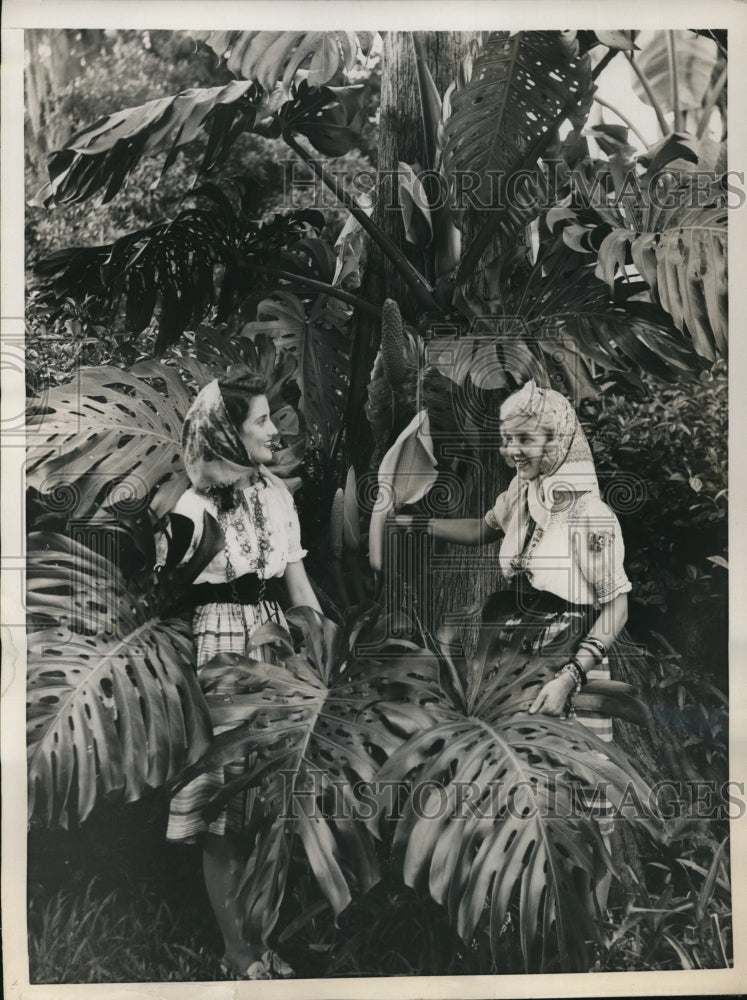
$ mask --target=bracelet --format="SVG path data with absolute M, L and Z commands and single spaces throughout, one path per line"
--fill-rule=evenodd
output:
M 566 663 L 556 675 L 556 677 L 565 672 L 569 674 L 574 681 L 576 695 L 580 692 L 581 688 L 587 681 L 585 673 L 576 659 L 574 658 Z
M 603 642 L 595 637 L 591 636 L 587 636 L 578 644 L 594 648 L 603 656 L 607 654 L 607 648 Z
M 578 644 L 578 649 L 585 649 L 592 654 L 595 666 L 601 663 L 607 654 L 607 649 L 601 641 L 593 637 L 587 637 Z

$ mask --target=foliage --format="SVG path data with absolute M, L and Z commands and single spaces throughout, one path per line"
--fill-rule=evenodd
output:
M 273 338 L 279 350 L 289 352 L 297 361 L 299 386 L 301 390 L 301 404 L 311 429 L 327 455 L 333 455 L 340 440 L 339 429 L 343 421 L 349 383 L 351 338 L 347 328 L 350 317 L 350 309 L 326 295 L 317 296 L 308 310 L 308 318 L 300 298 L 289 291 L 279 290 L 258 304 L 257 319 L 243 327 L 242 334 L 249 337 L 265 335 Z
M 427 718 L 421 704 L 436 694 L 417 682 L 427 656 L 410 645 L 388 640 L 371 656 L 354 656 L 354 647 L 371 614 L 350 618 L 338 635 L 332 623 L 306 608 L 292 610 L 287 617 L 299 637 L 297 649 L 289 632 L 275 624 L 263 626 L 254 633 L 247 651 L 273 642 L 282 667 L 233 654 L 219 654 L 201 672 L 214 725 L 234 724 L 234 728 L 216 737 L 204 756 L 183 775 L 181 781 L 249 752 L 256 755 L 256 764 L 216 793 L 208 808 L 210 812 L 250 786 L 258 785 L 259 805 L 252 820 L 253 846 L 246 863 L 238 899 L 245 909 L 245 928 L 251 940 L 266 940 L 275 924 L 283 897 L 294 838 L 300 839 L 310 867 L 336 916 L 351 902 L 351 883 L 364 893 L 379 877 L 371 824 L 353 818 L 348 811 L 355 802 L 355 786 L 372 782 L 378 766 L 402 740 L 402 710 L 390 701 L 395 691 L 407 699 L 409 731 Z
M 452 688 L 445 690 L 434 724 L 411 737 L 379 771 L 379 780 L 410 781 L 413 791 L 395 828 L 394 839 L 407 884 L 427 886 L 433 898 L 444 905 L 464 942 L 469 942 L 481 921 L 489 917 L 492 957 L 499 962 L 500 930 L 515 902 L 523 959 L 527 970 L 541 970 L 559 963 L 562 968 L 582 968 L 586 958 L 586 943 L 597 932 L 589 897 L 600 871 L 616 868 L 600 838 L 594 817 L 578 807 L 579 797 L 603 789 L 615 809 L 632 790 L 646 802 L 648 793 L 634 766 L 616 746 L 601 742 L 582 724 L 526 713 L 541 687 L 568 658 L 569 637 L 547 642 L 539 652 L 535 642 L 545 622 L 525 620 L 508 638 L 500 609 L 506 603 L 499 594 L 484 606 L 480 645 L 475 658 L 451 667 Z M 597 682 L 576 698 L 578 710 L 600 710 L 641 720 L 641 715 L 625 684 Z M 657 823 L 639 815 L 634 818 L 656 835 Z M 446 665 L 451 662 L 446 647 L 441 646 Z M 473 805 L 465 809 L 465 787 Z
M 627 900 L 614 924 L 607 926 L 594 971 L 636 970 L 642 967 L 659 970 L 672 969 L 688 970 L 729 967 L 732 948 L 731 931 L 731 883 L 729 873 L 727 841 L 713 836 L 695 834 L 679 844 L 680 851 L 673 851 L 665 864 L 659 859 L 648 862 L 647 873 L 652 877 L 648 889 L 642 880 L 635 881 L 636 898 Z
M 727 540 L 727 375 L 724 366 L 718 366 L 689 391 L 648 380 L 651 393 L 648 399 L 635 402 L 617 395 L 586 401 L 582 409 L 603 491 L 620 518 L 626 543 L 626 564 L 634 585 L 632 601 L 666 610 L 677 592 L 686 592 L 689 603 L 724 601 L 726 580 L 725 563 Z
M 270 403 L 286 444 L 276 466 L 288 476 L 303 458 L 307 425 L 320 471 L 320 524 L 328 535 L 336 600 L 345 607 L 351 581 L 360 600 L 373 583 L 341 568 L 361 547 L 350 513 L 357 485 L 347 466 L 365 467 L 370 456 L 344 455 L 349 394 L 353 377 L 362 314 L 382 318 L 382 342 L 369 387 L 369 411 L 382 451 L 422 393 L 436 423 L 458 389 L 501 392 L 535 372 L 544 383 L 560 375 L 572 396 L 593 398 L 586 415 L 599 417 L 601 449 L 617 462 L 620 433 L 642 426 L 628 401 L 598 394 L 613 387 L 644 399 L 649 378 L 693 379 L 724 351 L 725 320 L 722 193 L 715 187 L 708 215 L 658 211 L 646 193 L 623 198 L 624 172 L 649 180 L 665 165 L 687 191 L 702 146 L 677 133 L 632 161 L 623 133 L 599 127 L 593 133 L 608 159 L 593 159 L 581 135 L 594 89 L 588 48 L 601 42 L 612 48 L 597 66 L 634 46 L 632 33 L 483 33 L 442 102 L 414 37 L 429 169 L 448 177 L 476 170 L 485 196 L 489 171 L 502 171 L 504 186 L 557 199 L 575 168 L 610 201 L 567 200 L 539 219 L 537 204 L 509 203 L 488 215 L 462 254 L 459 211 L 435 204 L 435 187 L 416 165 L 399 164 L 399 195 L 409 237 L 423 253 L 424 275 L 308 147 L 336 159 L 351 152 L 366 121 L 366 89 L 352 82 L 358 41 L 347 33 L 212 33 L 209 43 L 245 81 L 223 78 L 115 112 L 82 129 L 50 158 L 51 180 L 43 202 L 75 205 L 101 191 L 106 202 L 132 177 L 138 191 L 160 179 L 148 158 L 159 154 L 183 181 L 185 162 L 212 182 L 190 192 L 166 221 L 128 208 L 127 227 L 40 263 L 47 293 L 34 295 L 32 316 L 74 306 L 84 339 L 104 338 L 128 364 L 123 333 L 145 331 L 144 342 L 169 360 L 81 370 L 78 383 L 54 388 L 32 402 L 30 485 L 43 503 L 67 485 L 74 488 L 73 514 L 116 515 L 134 534 L 141 570 L 125 575 L 90 548 L 62 537 L 39 535 L 29 596 L 40 627 L 31 637 L 31 775 L 46 822 L 84 818 L 102 793 L 136 798 L 174 778 L 189 744 L 192 760 L 202 747 L 205 703 L 192 675 L 183 627 L 161 612 L 150 572 L 151 528 L 186 484 L 178 455 L 178 430 L 195 389 L 232 364 L 248 361 L 271 377 Z M 567 816 L 568 808 L 604 780 L 613 807 L 631 787 L 644 799 L 648 790 L 628 757 L 577 724 L 525 714 L 535 691 L 570 654 L 566 647 L 533 656 L 515 639 L 497 657 L 494 627 L 472 661 L 457 661 L 421 628 L 419 644 L 400 638 L 365 605 L 342 617 L 339 629 L 303 608 L 289 613 L 290 631 L 267 625 L 252 641 L 274 644 L 274 663 L 219 655 L 205 670 L 212 723 L 230 724 L 178 780 L 252 753 L 250 770 L 214 795 L 209 814 L 251 786 L 258 790 L 239 895 L 251 939 L 269 937 L 288 902 L 287 886 L 315 885 L 324 941 L 358 895 L 371 888 L 397 905 L 412 895 L 378 882 L 391 843 L 397 877 L 440 905 L 465 944 L 459 961 L 505 966 L 506 941 L 515 942 L 525 969 L 589 968 L 589 940 L 615 965 L 623 938 L 645 963 L 640 927 L 660 937 L 682 964 L 685 945 L 654 917 L 631 921 L 611 944 L 587 903 L 596 880 L 616 867 L 589 816 Z M 336 266 L 319 214 L 302 210 L 268 219 L 271 196 L 243 181 L 237 208 L 221 170 L 248 140 L 261 166 L 269 149 L 294 152 L 398 271 L 412 293 L 412 307 L 360 300 L 349 291 L 362 247 L 349 225 Z M 703 426 L 688 444 L 687 487 L 699 498 L 675 529 L 700 516 L 719 542 L 707 558 L 721 572 L 725 466 Z M 720 905 L 721 845 L 699 889 L 686 889 L 699 924 L 676 924 L 694 965 L 726 960 L 727 950 L 703 931 L 702 917 Z M 482 801 L 497 794 L 495 815 L 424 821 L 414 799 L 425 782 L 436 782 L 452 805 L 462 779 L 478 784 Z M 335 807 L 360 808 L 359 788 L 377 777 L 396 781 L 408 792 L 401 817 L 385 809 L 386 822 L 340 816 Z M 508 242 L 532 222 L 536 253 L 506 252 L 485 271 L 481 297 L 468 284 L 498 228 Z M 689 402 L 674 392 L 651 402 L 650 451 L 680 491 L 686 474 L 661 458 L 663 419 Z M 612 685 L 578 695 L 578 707 L 609 710 L 634 723 L 644 718 L 629 688 Z M 116 506 L 123 485 L 141 507 L 134 520 Z M 435 329 L 456 352 L 457 364 L 427 343 Z M 416 380 L 425 351 L 441 380 Z M 287 936 L 309 929 L 305 918 L 286 927 Z M 428 902 L 426 928 L 443 928 Z M 53 927 L 67 914 L 61 908 L 43 917 Z M 158 731 L 158 712 L 168 710 L 170 723 Z M 561 143 L 559 129 L 565 120 L 573 130 Z M 548 167 L 557 157 L 559 190 Z M 400 312 L 417 317 L 407 329 Z
M 57 315 L 71 299 L 85 301 L 99 314 L 113 320 L 122 298 L 125 304 L 124 327 L 134 338 L 152 322 L 158 300 L 160 304 L 155 352 L 160 354 L 179 339 L 186 329 L 195 329 L 215 304 L 217 321 L 222 323 L 251 292 L 246 286 L 246 272 L 254 265 L 282 267 L 288 275 L 319 277 L 320 263 L 328 277 L 327 246 L 316 238 L 325 221 L 319 212 L 304 209 L 257 223 L 257 186 L 246 178 L 234 178 L 230 186 L 238 195 L 236 208 L 225 191 L 209 183 L 193 191 L 194 198 L 208 202 L 208 206 L 183 209 L 174 217 L 100 247 L 79 247 L 57 251 L 38 265 L 35 272 L 44 289 L 38 300 Z M 220 282 L 215 279 L 216 267 L 221 268 Z
M 26 482 L 51 500 L 49 506 L 80 518 L 96 509 L 115 513 L 117 506 L 135 513 L 149 506 L 157 516 L 171 509 L 188 484 L 181 457 L 180 439 L 183 420 L 194 396 L 194 384 L 199 388 L 223 372 L 229 363 L 247 363 L 265 377 L 271 413 L 283 435 L 274 466 L 276 473 L 287 478 L 296 470 L 305 448 L 305 434 L 296 409 L 297 394 L 293 381 L 295 363 L 286 351 L 277 352 L 268 337 L 258 337 L 256 344 L 246 339 L 230 345 L 206 328 L 194 337 L 195 357 L 186 356 L 169 366 L 152 360 L 140 362 L 127 371 L 112 366 L 84 369 L 74 383 L 53 388 L 32 402 L 27 421 L 31 436 Z
M 548 213 L 548 226 L 563 220 L 563 238 L 575 249 L 597 256 L 596 276 L 605 280 L 613 291 L 618 268 L 625 281 L 635 283 L 636 274 L 650 288 L 653 300 L 670 314 L 676 327 L 691 339 L 697 352 L 710 361 L 726 353 L 727 314 L 726 243 L 726 201 L 719 174 L 713 174 L 709 191 L 694 169 L 702 166 L 699 145 L 689 136 L 673 133 L 631 161 L 625 154 L 625 146 L 613 152 L 607 164 L 580 163 L 576 169 L 583 175 L 586 168 L 593 182 L 588 195 L 577 185 L 562 205 Z
M 218 55 L 225 58 L 227 69 L 245 79 L 256 80 L 264 89 L 271 91 L 281 80 L 284 88 L 289 89 L 298 72 L 308 62 L 306 81 L 311 86 L 319 86 L 329 83 L 342 65 L 349 72 L 353 67 L 359 47 L 370 48 L 372 34 L 341 31 L 324 32 L 320 31 L 215 31 L 207 34 L 206 42 Z
M 498 207 L 495 217 L 501 217 L 501 208 L 515 199 L 516 193 L 504 189 L 514 177 L 533 172 L 539 158 L 557 138 L 557 128 L 567 118 L 578 129 L 588 113 L 592 86 L 591 63 L 588 54 L 579 55 L 559 32 L 495 32 L 487 38 L 471 68 L 471 75 L 450 94 L 450 112 L 443 126 L 442 160 L 445 172 L 451 178 L 470 171 L 478 174 L 477 199 L 481 207 Z M 468 278 L 477 261 L 477 247 L 486 247 L 488 234 L 497 230 L 495 218 L 483 230 L 474 247 L 468 249 L 459 267 L 458 280 Z M 523 223 L 530 221 L 524 211 Z
M 210 725 L 196 678 L 190 667 L 193 644 L 185 621 L 164 617 L 155 599 L 128 587 L 112 560 L 62 536 L 41 533 L 29 535 L 27 556 L 29 617 L 36 629 L 29 636 L 27 696 L 29 816 L 38 812 L 46 825 L 74 825 L 88 817 L 98 797 L 120 793 L 127 802 L 139 798 L 147 788 L 156 788 L 174 779 L 188 761 L 197 757 L 209 739 Z

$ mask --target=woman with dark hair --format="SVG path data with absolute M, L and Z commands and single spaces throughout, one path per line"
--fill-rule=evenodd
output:
M 192 540 L 180 562 L 188 561 L 200 543 L 205 511 L 217 521 L 223 535 L 223 547 L 200 573 L 191 587 L 198 671 L 218 653 L 246 653 L 247 643 L 259 627 L 271 621 L 285 623 L 278 601 L 283 583 L 290 606 L 306 606 L 322 611 L 304 569 L 299 523 L 293 500 L 285 485 L 267 469 L 273 458 L 272 446 L 278 432 L 272 423 L 263 381 L 245 368 L 208 384 L 200 391 L 186 416 L 182 435 L 183 457 L 191 485 L 180 498 L 173 512 L 193 521 Z M 247 761 L 241 760 L 195 778 L 172 798 L 167 837 L 173 840 L 201 841 L 203 849 L 203 868 L 208 895 L 225 942 L 224 969 L 236 978 L 257 979 L 292 975 L 292 970 L 262 942 L 246 941 L 236 895 L 247 849 L 241 837 L 252 810 L 253 790 L 233 797 L 226 808 L 208 825 L 201 813 L 219 787 L 244 771 Z M 263 649 L 253 649 L 247 655 L 263 660 Z

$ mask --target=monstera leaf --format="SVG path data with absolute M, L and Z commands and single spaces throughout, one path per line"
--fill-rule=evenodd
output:
M 625 266 L 628 249 L 638 272 L 646 282 L 656 300 L 671 316 L 676 327 L 691 338 L 697 352 L 711 362 L 728 354 L 727 208 L 695 208 L 673 211 L 661 228 L 653 231 L 636 232 L 628 229 L 615 229 L 606 236 L 600 247 L 596 274 L 613 285 L 616 268 Z
M 668 381 L 695 376 L 704 366 L 690 339 L 679 332 L 666 312 L 655 304 L 628 298 L 633 292 L 646 291 L 643 282 L 633 285 L 619 277 L 611 296 L 607 286 L 595 276 L 593 264 L 555 240 L 542 248 L 535 264 L 520 283 L 505 296 L 503 307 L 508 315 L 520 316 L 529 343 L 539 344 L 547 363 L 560 363 L 573 391 L 573 380 L 584 377 L 578 361 L 600 365 L 605 377 L 629 379 L 646 372 Z
M 493 204 L 491 185 L 500 178 L 506 179 L 523 166 L 534 164 L 552 129 L 579 107 L 591 85 L 591 68 L 588 56 L 577 56 L 560 33 L 546 32 L 492 32 L 473 64 L 471 78 L 450 95 L 451 115 L 444 125 L 445 142 L 442 153 L 444 167 L 450 176 L 466 171 L 478 172 L 480 178 L 479 197 L 485 208 Z
M 673 111 L 673 93 L 676 94 L 677 107 L 681 110 L 700 109 L 718 61 L 718 48 L 715 41 L 691 31 L 676 31 L 660 30 L 644 34 L 638 39 L 643 48 L 635 57 L 637 65 L 643 74 L 656 102 L 664 113 Z M 652 100 L 637 75 L 631 72 L 631 81 L 634 92 L 640 100 L 650 105 Z
M 172 508 L 188 484 L 180 456 L 180 429 L 193 396 L 175 369 L 149 360 L 128 370 L 107 366 L 85 369 L 70 384 L 54 388 L 32 403 L 27 421 L 28 435 L 27 483 L 49 499 L 50 508 L 65 508 L 79 518 L 98 506 L 102 493 L 104 506 L 145 507 L 154 489 L 159 489 L 151 504 L 158 515 Z
M 309 84 L 315 86 L 327 83 L 342 65 L 348 72 L 354 64 L 359 49 L 369 49 L 372 35 L 366 32 L 322 31 L 215 31 L 207 34 L 206 43 L 220 56 L 225 58 L 227 68 L 237 76 L 256 81 L 269 92 L 280 82 L 288 89 L 297 73 L 303 71 Z
M 113 561 L 61 535 L 38 533 L 29 535 L 27 554 L 28 579 L 27 604 L 32 631 L 28 643 L 27 718 L 29 814 L 49 825 L 71 826 L 83 821 L 102 796 L 119 796 L 129 802 L 175 778 L 185 764 L 198 757 L 208 744 L 210 728 L 209 716 L 193 670 L 193 644 L 185 621 L 160 618 L 153 599 L 126 584 Z
M 172 97 L 162 98 L 108 115 L 76 133 L 61 150 L 53 152 L 49 158 L 50 181 L 36 196 L 34 203 L 39 205 L 68 204 L 85 200 L 103 189 L 103 201 L 108 202 L 117 194 L 128 174 L 142 157 L 167 153 L 162 174 L 173 163 L 180 148 L 207 131 L 208 141 L 200 170 L 205 171 L 223 160 L 241 131 L 251 130 L 262 105 L 263 90 L 251 82 L 234 80 L 221 87 L 186 90 Z
M 634 268 L 651 291 L 652 299 L 670 315 L 675 327 L 688 339 L 698 354 L 709 361 L 727 353 L 727 214 L 724 192 L 715 174 L 710 184 L 703 184 L 703 145 L 687 134 L 673 133 L 637 157 L 636 163 L 626 161 L 617 153 L 606 163 L 587 164 L 599 191 L 607 192 L 603 198 L 593 196 L 594 183 L 586 193 L 580 183 L 575 186 L 575 207 L 565 203 L 549 211 L 546 224 L 557 232 L 560 224 L 566 244 L 596 260 L 596 275 L 614 291 L 619 273 L 619 284 L 632 281 Z
M 495 960 L 499 961 L 500 933 L 512 907 L 517 907 L 521 946 L 528 971 L 539 971 L 552 960 L 565 969 L 587 969 L 586 942 L 599 934 L 590 893 L 601 872 L 616 869 L 597 828 L 591 803 L 601 794 L 623 816 L 625 804 L 641 804 L 645 810 L 628 818 L 656 836 L 661 832 L 648 787 L 621 749 L 602 741 L 580 723 L 526 712 L 544 682 L 565 662 L 576 639 L 566 631 L 553 642 L 537 644 L 547 624 L 541 615 L 533 623 L 525 613 L 519 626 L 506 630 L 506 616 L 496 617 L 492 603 L 486 605 L 478 655 L 451 676 L 469 678 L 465 687 L 445 688 L 432 726 L 412 736 L 378 772 L 378 782 L 407 782 L 411 792 L 395 829 L 394 846 L 408 884 L 426 889 L 444 906 L 462 938 L 469 943 L 479 923 L 488 921 Z M 576 699 L 577 711 L 607 711 L 642 723 L 646 715 L 627 684 L 591 681 Z M 514 598 L 502 592 L 490 601 L 507 606 Z
M 88 313 L 110 324 L 123 300 L 125 329 L 136 336 L 158 315 L 158 332 L 154 350 L 159 356 L 182 336 L 185 330 L 202 322 L 217 300 L 217 318 L 220 323 L 236 308 L 258 281 L 253 273 L 251 286 L 246 277 L 252 265 L 273 266 L 315 279 L 330 280 L 332 273 L 331 251 L 316 237 L 325 222 L 320 211 L 297 210 L 261 223 L 256 221 L 257 208 L 253 187 L 247 178 L 235 177 L 225 191 L 212 184 L 201 185 L 193 194 L 208 204 L 180 211 L 174 218 L 124 235 L 111 244 L 95 247 L 77 247 L 58 251 L 36 264 L 35 275 L 41 302 L 54 317 L 69 306 L 70 301 L 85 302 Z M 232 201 L 226 192 L 238 194 Z
M 301 841 L 309 866 L 336 916 L 349 904 L 353 888 L 363 892 L 379 879 L 374 843 L 374 824 L 364 814 L 356 787 L 363 782 L 370 790 L 378 765 L 411 733 L 430 719 L 424 705 L 437 696 L 437 683 L 422 678 L 434 657 L 405 643 L 390 640 L 371 648 L 371 655 L 352 653 L 355 642 L 360 645 L 366 634 L 365 618 L 346 622 L 340 630 L 308 608 L 296 608 L 287 615 L 293 634 L 274 624 L 262 627 L 252 636 L 252 646 L 274 645 L 277 665 L 234 655 L 217 657 L 203 669 L 202 680 L 215 724 L 241 723 L 216 737 L 209 751 L 185 774 L 182 780 L 251 752 L 256 755 L 254 767 L 224 786 L 214 797 L 207 816 L 234 796 L 256 785 L 258 792 L 253 820 L 254 846 L 246 865 L 239 898 L 244 907 L 246 932 L 252 940 L 265 940 L 277 920 L 294 839 Z M 399 701 L 408 699 L 404 712 Z
M 257 307 L 257 320 L 245 325 L 241 334 L 255 340 L 261 334 L 269 335 L 280 349 L 288 350 L 298 363 L 298 380 L 302 395 L 301 406 L 312 431 L 328 451 L 334 448 L 335 436 L 342 424 L 349 380 L 351 341 L 347 326 L 351 314 L 341 303 L 324 295 L 318 296 L 307 309 L 298 297 L 290 292 L 280 290 L 265 299 Z
M 181 458 L 181 428 L 195 394 L 174 365 L 145 360 L 126 370 L 108 366 L 84 369 L 72 383 L 54 388 L 31 402 L 27 419 L 28 447 L 27 483 L 39 491 L 49 510 L 81 518 L 100 506 L 111 513 L 143 510 L 149 505 L 156 517 L 170 510 L 189 484 Z M 230 341 L 206 329 L 196 336 L 198 359 L 182 358 L 178 363 L 200 387 L 225 372 L 229 364 L 247 364 L 265 377 L 271 414 L 282 435 L 281 447 L 275 455 L 274 471 L 285 478 L 293 474 L 303 457 L 306 437 L 293 390 L 294 360 L 266 339 L 233 347 Z
M 282 105 L 273 123 L 261 133 L 269 136 L 297 134 L 305 136 L 316 150 L 329 157 L 341 156 L 350 151 L 358 139 L 366 117 L 365 100 L 365 89 L 361 84 L 344 87 L 310 86 L 304 79 L 291 93 L 291 99 Z

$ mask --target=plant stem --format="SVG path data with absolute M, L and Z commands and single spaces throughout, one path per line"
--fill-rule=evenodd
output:
M 291 134 L 284 132 L 283 137 L 288 146 L 310 167 L 318 178 L 334 193 L 337 198 L 351 213 L 397 268 L 406 282 L 412 289 L 419 304 L 424 311 L 440 312 L 439 306 L 431 294 L 431 290 L 424 278 L 414 267 L 392 240 L 375 224 L 348 194 L 335 178 L 327 173 L 319 162 L 297 143 Z
M 643 145 L 644 149 L 648 147 L 649 143 L 635 125 L 629 118 L 613 105 L 604 100 L 595 94 L 594 99 L 596 103 L 612 112 L 625 123 L 630 130 L 634 133 Z
M 596 81 L 596 80 L 603 71 L 620 51 L 619 49 L 608 49 L 607 53 L 602 57 L 596 67 L 592 71 L 592 80 Z
M 663 136 L 670 135 L 670 130 L 662 110 L 657 100 L 647 79 L 634 60 L 630 52 L 626 52 L 626 57 L 638 79 L 648 99 L 649 103 L 655 112 Z
M 670 70 L 672 105 L 674 118 L 673 119 L 675 131 L 679 131 L 682 127 L 679 94 L 679 83 L 677 73 L 677 67 L 675 43 L 675 33 L 672 29 L 667 32 L 669 66 Z
M 378 319 L 381 319 L 381 310 L 370 303 L 341 289 L 323 282 L 270 266 L 255 264 L 241 259 L 240 267 L 255 273 L 271 275 L 282 279 L 301 284 L 338 299 Z
M 700 139 L 704 136 L 709 124 L 711 113 L 726 83 L 727 77 L 727 66 L 725 65 L 719 77 L 709 93 L 702 111 L 702 117 L 697 129 L 696 138 Z

